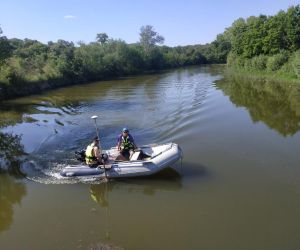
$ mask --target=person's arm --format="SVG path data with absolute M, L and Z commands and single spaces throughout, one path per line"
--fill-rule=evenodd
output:
M 130 136 L 130 140 L 134 147 L 134 149 L 137 149 L 137 145 L 136 145 L 133 137 L 131 136 L 133 135 L 128 135 Z
M 119 152 L 121 149 L 121 137 L 119 134 L 117 142 L 117 148 Z
M 94 154 L 98 161 L 101 161 L 101 153 L 99 148 L 98 147 L 94 147 L 93 151 L 94 149 Z

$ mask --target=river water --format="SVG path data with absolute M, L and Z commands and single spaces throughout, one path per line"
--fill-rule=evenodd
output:
M 63 88 L 38 95 L 0 103 L 0 165 L 3 172 L 0 176 L 0 249 L 181 249 L 300 249 L 300 211 L 300 91 L 299 86 L 259 81 L 250 81 L 225 74 L 225 66 L 203 66 L 186 68 L 154 74 L 119 79 Z M 85 147 L 95 133 L 91 115 L 98 115 L 102 148 L 108 148 L 116 145 L 116 138 L 123 126 L 129 128 L 138 145 L 175 141 L 183 148 L 184 156 L 182 166 L 178 163 L 171 168 L 151 178 L 127 179 L 105 183 L 95 179 L 69 181 L 59 178 L 59 171 L 66 165 L 75 163 L 73 152 Z

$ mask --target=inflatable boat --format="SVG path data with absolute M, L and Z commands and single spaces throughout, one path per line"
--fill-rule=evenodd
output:
M 119 153 L 116 147 L 104 151 L 105 154 L 107 154 L 107 159 L 104 164 L 94 168 L 90 167 L 83 163 L 80 165 L 71 165 L 66 167 L 61 171 L 60 175 L 67 178 L 76 177 L 87 177 L 89 176 L 103 178 L 119 178 L 130 177 L 145 176 L 152 175 L 172 165 L 182 157 L 182 151 L 178 144 L 174 143 L 169 143 L 161 145 L 155 145 L 143 146 L 134 152 L 128 161 L 122 161 L 118 160 Z

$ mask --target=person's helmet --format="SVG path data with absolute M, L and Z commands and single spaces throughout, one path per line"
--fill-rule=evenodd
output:
M 124 127 L 122 131 L 125 132 L 129 132 L 128 128 Z

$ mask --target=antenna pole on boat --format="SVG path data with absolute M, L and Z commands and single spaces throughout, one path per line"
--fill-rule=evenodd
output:
M 99 130 L 97 124 L 97 120 L 98 116 L 95 115 L 90 118 L 93 119 L 95 124 L 97 138 L 99 139 L 99 148 L 101 153 L 102 153 L 101 142 L 100 144 Z M 104 171 L 106 180 L 107 180 L 107 175 L 106 173 L 105 162 L 103 166 L 104 167 Z
M 99 140 L 99 147 L 102 152 L 102 150 L 100 140 L 99 134 L 99 130 L 97 124 L 97 118 L 99 117 L 95 115 L 90 118 L 93 119 L 95 124 L 96 131 L 96 135 Z

